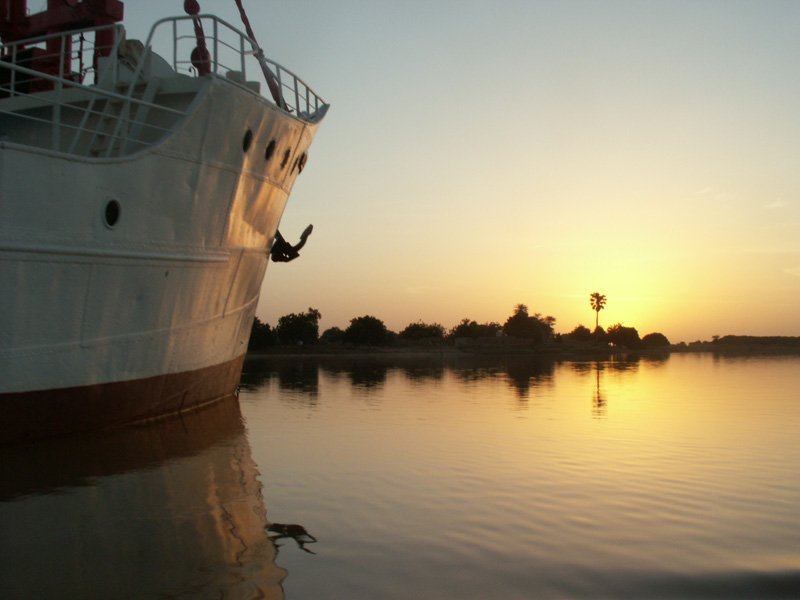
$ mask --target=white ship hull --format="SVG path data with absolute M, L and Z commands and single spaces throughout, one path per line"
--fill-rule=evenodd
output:
M 19 106 L 0 115 L 0 412 L 0 440 L 35 437 L 153 418 L 195 407 L 235 393 L 272 242 L 295 178 L 302 169 L 317 124 L 290 114 L 252 91 L 252 85 L 213 74 L 198 78 L 171 75 L 152 59 L 151 73 L 140 73 L 136 86 L 146 104 L 127 111 L 106 99 L 104 113 L 85 109 L 94 101 L 87 90 L 62 90 L 70 102 L 57 127 L 19 118 Z M 23 114 L 54 110 L 30 97 L 2 99 L 0 103 L 30 104 Z M 136 113 L 145 117 L 120 124 L 121 115 Z M 126 138 L 97 134 L 125 129 Z M 166 108 L 161 114 L 147 104 Z

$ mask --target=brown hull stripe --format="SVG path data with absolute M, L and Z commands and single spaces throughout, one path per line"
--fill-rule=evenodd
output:
M 0 394 L 0 444 L 102 429 L 150 419 L 154 419 L 189 410 L 218 400 L 235 393 L 240 379 L 244 355 L 226 363 L 188 372 L 162 375 L 136 380 L 52 390 Z

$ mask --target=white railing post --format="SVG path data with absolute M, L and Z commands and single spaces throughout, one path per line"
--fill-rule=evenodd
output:
M 245 38 L 240 33 L 239 38 L 239 44 L 240 66 L 240 71 L 242 72 L 242 76 L 245 81 L 247 80 L 246 70 L 245 49 Z
M 178 45 L 178 41 L 177 20 L 172 20 L 173 38 L 173 57 L 172 64 L 173 68 L 177 73 L 178 69 L 178 51 L 177 47 Z M 152 32 L 150 33 L 151 37 L 152 37 Z
M 213 33 L 214 45 L 213 43 L 214 51 L 212 59 L 214 67 L 214 73 L 218 75 L 220 74 L 219 67 L 219 39 L 218 22 L 215 18 L 213 21 Z
M 57 152 L 60 148 L 60 134 L 61 112 L 61 107 L 63 96 L 64 66 L 65 62 L 65 54 L 67 34 L 62 34 L 60 40 L 58 58 L 59 62 L 58 79 L 55 84 L 55 102 L 53 108 L 52 139 L 52 149 Z

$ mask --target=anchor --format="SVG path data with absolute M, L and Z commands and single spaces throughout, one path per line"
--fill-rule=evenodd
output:
M 299 251 L 305 244 L 309 236 L 313 230 L 313 225 L 309 225 L 301 234 L 299 243 L 295 245 L 289 244 L 283 237 L 279 231 L 276 231 L 274 242 L 270 250 L 271 259 L 275 262 L 290 262 L 299 256 Z

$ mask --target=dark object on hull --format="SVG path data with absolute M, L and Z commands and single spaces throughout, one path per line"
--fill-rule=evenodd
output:
M 279 231 L 276 231 L 275 239 L 270 251 L 271 258 L 275 262 L 288 262 L 299 257 L 299 251 L 305 244 L 309 236 L 313 230 L 313 225 L 309 225 L 301 234 L 299 243 L 293 246 L 285 240 Z

